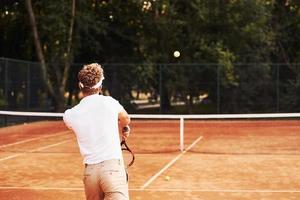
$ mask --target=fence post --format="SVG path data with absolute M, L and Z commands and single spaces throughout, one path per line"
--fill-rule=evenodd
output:
M 162 66 L 163 65 L 159 64 L 159 96 L 160 100 L 159 98 L 160 106 L 159 110 L 161 115 L 162 111 Z
M 27 94 L 27 99 L 25 100 L 27 100 L 26 104 L 27 108 L 27 110 L 29 110 L 30 104 L 30 65 L 31 64 L 27 63 L 27 82 L 26 80 L 27 84 L 27 92 L 26 90 Z
M 8 83 L 9 85 L 8 80 L 8 59 L 5 58 L 5 78 L 4 85 L 4 89 L 5 103 L 6 101 L 5 105 L 5 108 L 8 109 Z
M 279 102 L 280 104 L 279 98 L 280 98 L 279 94 L 280 96 L 279 83 L 279 72 L 280 74 L 279 67 L 281 65 L 277 64 L 276 67 L 277 65 L 276 70 L 276 101 L 277 99 L 276 104 L 276 112 L 278 113 L 280 108 L 279 107 Z
M 220 111 L 220 66 L 218 63 L 217 68 L 217 112 L 219 115 Z

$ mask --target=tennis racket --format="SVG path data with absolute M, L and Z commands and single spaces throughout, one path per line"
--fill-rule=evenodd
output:
M 126 142 L 125 138 L 123 138 L 120 144 L 121 146 L 124 162 L 124 163 L 126 167 L 127 168 L 128 168 L 133 165 L 133 164 L 135 160 L 135 156 L 131 149 L 129 147 L 127 143 Z M 123 133 L 125 133 L 129 134 L 130 130 L 130 128 L 128 127 L 124 127 L 122 130 Z
M 135 156 L 131 149 L 128 146 L 125 140 L 122 140 L 121 144 L 121 148 L 123 153 L 124 165 L 125 163 L 126 168 L 128 168 L 133 165 L 133 164 L 135 160 Z

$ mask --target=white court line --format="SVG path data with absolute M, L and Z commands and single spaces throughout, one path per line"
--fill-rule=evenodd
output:
M 29 139 L 23 140 L 16 142 L 3 145 L 0 145 L 0 148 L 2 148 L 15 145 L 20 144 L 22 144 L 27 142 L 34 141 L 40 139 L 51 137 L 62 135 L 63 135 L 69 132 L 70 131 L 62 131 L 64 132 L 60 132 L 57 134 L 47 135 L 45 136 L 37 137 Z
M 43 187 L 29 186 L 21 187 L 23 186 L 17 187 L 19 186 L 0 186 L 0 190 L 55 190 L 72 191 L 84 191 L 84 188 L 82 187 Z
M 197 138 L 192 144 L 187 147 L 187 149 L 182 152 L 178 155 L 166 165 L 158 172 L 154 175 L 142 186 L 141 187 L 140 189 L 143 190 L 148 186 L 158 177 L 166 170 L 171 166 L 183 155 L 188 151 L 198 142 L 204 137 L 202 136 L 201 136 Z
M 155 189 L 129 189 L 132 191 L 142 191 L 161 192 L 213 192 L 218 193 L 216 192 L 229 193 L 300 193 L 300 190 L 280 190 L 262 189 L 179 189 L 169 188 L 164 189 L 156 188 L 158 189 L 153 188 Z
M 1 158 L 0 157 L 0 162 L 6 160 L 18 157 L 24 155 L 24 154 L 33 152 L 47 149 L 52 147 L 57 146 L 64 143 L 69 142 L 71 140 L 72 140 L 72 138 L 70 139 L 64 140 L 64 141 L 49 145 L 37 148 L 21 153 L 16 154 L 9 156 Z
M 210 192 L 215 193 L 219 192 L 226 193 L 300 193 L 300 190 L 275 190 L 269 189 L 181 189 L 167 188 L 163 189 L 159 188 L 155 189 L 155 188 L 150 189 L 132 188 L 133 189 L 129 189 L 129 191 L 140 191 L 161 192 Z M 30 187 L 30 186 L 26 187 L 8 186 L 0 186 L 0 190 L 18 190 L 22 189 L 23 190 L 53 190 L 74 191 L 84 191 L 84 187 L 36 187 L 34 186 Z

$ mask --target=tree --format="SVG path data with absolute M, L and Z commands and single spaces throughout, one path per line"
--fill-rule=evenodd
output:
M 77 82 L 76 75 L 82 64 L 70 66 L 73 62 L 77 63 L 100 62 L 108 75 L 104 83 L 104 89 L 124 104 L 130 104 L 130 100 L 134 98 L 132 91 L 151 93 L 154 100 L 160 92 L 161 112 L 172 112 L 171 103 L 178 99 L 185 102 L 189 113 L 195 112 L 194 100 L 204 93 L 208 93 L 209 106 L 214 108 L 211 112 L 235 113 L 239 112 L 274 111 L 275 106 L 279 110 L 299 107 L 299 99 L 296 93 L 299 89 L 299 66 L 292 64 L 299 62 L 299 0 L 293 0 L 255 0 L 251 1 L 245 0 L 193 0 L 187 1 L 153 0 L 137 1 L 107 0 L 97 1 L 93 0 L 79 1 L 69 1 L 55 0 L 50 2 L 38 0 L 32 6 L 30 0 L 25 0 L 30 18 L 23 14 L 25 8 L 22 1 L 15 0 L 13 4 L 7 0 L 1 9 L 0 30 L 3 36 L 0 40 L 2 56 L 23 58 L 40 61 L 49 92 L 56 104 L 56 108 L 61 110 L 64 103 L 64 95 L 69 92 L 69 104 L 73 95 L 77 93 Z M 173 53 L 176 49 L 181 52 L 180 58 L 174 58 Z M 286 67 L 272 65 L 273 62 L 284 62 Z M 28 39 L 28 32 L 33 32 L 35 37 Z M 37 52 L 36 57 L 32 56 L 32 52 Z M 277 84 L 277 91 L 272 81 Z M 20 33 L 16 39 L 16 32 Z M 283 100 L 281 96 L 288 97 Z M 8 46 L 7 50 L 2 46 Z M 13 49 L 17 49 L 15 54 Z
M 219 9 L 223 11 L 219 17 L 223 19 L 220 23 L 222 24 L 221 38 L 223 47 L 221 52 L 219 62 L 221 66 L 221 77 L 225 77 L 221 81 L 221 99 L 222 105 L 221 112 L 238 113 L 263 111 L 267 112 L 271 109 L 272 105 L 263 102 L 270 102 L 271 92 L 270 82 L 272 81 L 271 76 L 270 65 L 255 64 L 260 62 L 268 63 L 270 60 L 270 56 L 273 46 L 273 35 L 272 30 L 269 25 L 271 11 L 263 1 L 245 1 L 233 1 L 230 3 L 223 3 Z M 232 58 L 230 62 L 222 57 L 224 49 Z
M 49 21 L 51 23 L 41 23 L 42 27 L 37 25 L 36 17 L 31 0 L 26 0 L 26 6 L 28 13 L 36 51 L 38 59 L 41 64 L 42 73 L 50 95 L 54 98 L 56 110 L 62 111 L 65 105 L 64 96 L 70 68 L 73 58 L 72 46 L 73 44 L 73 33 L 75 17 L 76 4 L 76 0 L 72 0 L 71 3 L 63 1 L 60 0 L 61 6 L 57 6 L 57 4 L 49 4 L 43 5 L 43 2 L 37 2 L 36 6 L 41 8 L 37 10 L 42 13 L 40 16 L 41 20 Z M 46 62 L 47 57 L 50 62 L 53 61 L 59 62 L 60 66 L 55 63 L 52 67 Z M 39 29 L 43 29 L 48 30 L 47 33 L 42 31 L 42 38 L 40 35 Z M 42 18 L 42 14 L 44 14 L 45 18 Z M 60 31 L 56 32 L 59 27 Z M 44 11 L 43 8 L 47 8 Z M 67 12 L 69 9 L 70 13 Z
M 0 41 L 0 53 L 1 57 L 5 57 L 21 59 L 32 59 L 28 57 L 32 52 L 28 46 L 30 46 L 30 42 L 27 39 L 30 34 L 27 30 L 27 17 L 25 8 L 23 5 L 24 3 L 17 0 L 13 0 L 5 1 L 5 0 L 0 2 L 0 36 L 1 34 Z
M 278 101 L 277 106 L 277 111 L 284 112 L 294 112 L 299 110 L 300 104 L 299 92 L 300 90 L 300 67 L 298 63 L 300 62 L 300 53 L 299 49 L 300 43 L 300 38 L 299 34 L 300 28 L 300 1 L 296 0 L 288 0 L 282 1 L 278 0 L 270 1 L 269 6 L 272 11 L 272 16 L 270 24 L 273 30 L 274 36 L 275 47 L 271 54 L 272 60 L 277 63 L 283 63 L 280 65 L 275 65 L 276 69 L 276 73 L 273 81 L 277 83 L 277 92 L 275 96 Z
M 270 52 L 265 49 L 271 49 L 272 41 L 272 35 L 267 25 L 270 14 L 263 2 L 259 1 L 233 1 L 213 0 L 209 1 L 197 0 L 189 1 L 166 1 L 152 2 L 145 16 L 145 27 L 149 29 L 144 33 L 144 41 L 143 45 L 152 61 L 158 63 L 162 62 L 166 63 L 175 62 L 177 65 L 170 65 L 163 67 L 162 77 L 163 81 L 161 88 L 161 101 L 163 110 L 166 111 L 170 108 L 170 99 L 174 96 L 181 96 L 186 99 L 187 104 L 192 112 L 193 97 L 198 97 L 202 91 L 209 93 L 209 97 L 213 104 L 218 105 L 218 95 L 224 100 L 223 107 L 225 112 L 236 112 L 242 108 L 239 105 L 239 98 L 243 96 L 252 96 L 256 93 L 243 94 L 236 92 L 248 89 L 240 87 L 248 87 L 244 84 L 238 84 L 245 81 L 238 76 L 240 65 L 234 65 L 234 62 L 260 62 L 266 60 Z M 178 60 L 174 60 L 171 52 L 178 48 L 182 52 L 182 57 Z M 216 63 L 219 67 L 212 65 L 199 64 L 198 66 L 190 66 L 185 64 L 180 67 L 180 63 Z M 261 72 L 267 72 L 268 66 L 259 66 L 257 72 L 261 67 Z M 218 94 L 217 83 L 220 80 L 220 88 L 222 95 Z M 218 74 L 222 77 L 218 81 Z M 231 99 L 231 101 L 225 101 L 225 99 Z M 257 76 L 251 77 L 255 79 Z M 254 80 L 250 80 L 257 84 Z

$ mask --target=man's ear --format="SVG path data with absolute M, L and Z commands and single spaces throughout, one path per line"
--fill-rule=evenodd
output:
M 81 82 L 78 82 L 78 85 L 80 90 L 83 89 L 82 84 Z

